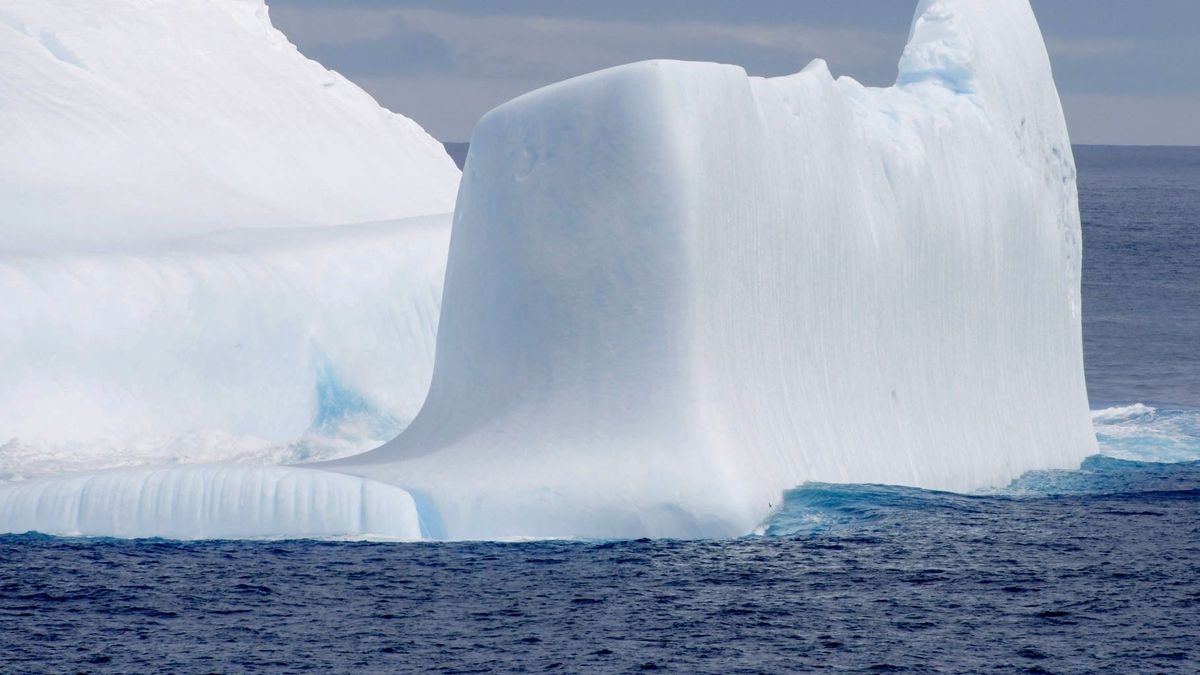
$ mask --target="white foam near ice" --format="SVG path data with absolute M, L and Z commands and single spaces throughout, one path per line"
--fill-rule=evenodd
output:
M 1149 462 L 1181 462 L 1200 461 L 1200 410 L 1157 407 L 1136 403 L 1093 411 L 1092 415 L 1101 454 L 1119 459 Z
M 318 467 L 396 484 L 412 494 L 429 536 L 452 538 L 531 536 L 724 536 L 751 532 L 787 489 L 806 481 L 894 483 L 957 491 L 1002 484 L 1031 469 L 1071 468 L 1096 451 L 1082 373 L 1079 283 L 1080 237 L 1071 149 L 1042 38 L 1027 0 L 921 0 L 894 88 L 874 89 L 831 75 L 822 61 L 784 79 L 751 78 L 736 66 L 656 61 L 601 71 L 525 95 L 489 113 L 476 128 L 456 209 L 431 391 L 414 423 L 394 441 L 372 452 Z M 43 528 L 15 487 L 1 488 L 0 529 Z

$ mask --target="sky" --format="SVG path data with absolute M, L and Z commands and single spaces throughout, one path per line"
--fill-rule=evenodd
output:
M 477 119 L 491 108 L 532 89 L 601 68 L 654 57 L 741 64 L 752 75 L 773 76 L 796 72 L 816 56 L 827 60 L 834 75 L 847 75 L 869 85 L 891 85 L 916 2 L 907 0 L 268 0 L 273 22 L 307 55 L 358 83 L 386 107 L 411 117 L 442 141 L 466 141 Z M 1200 145 L 1200 0 L 1031 0 L 1045 36 L 1073 142 L 1099 144 Z

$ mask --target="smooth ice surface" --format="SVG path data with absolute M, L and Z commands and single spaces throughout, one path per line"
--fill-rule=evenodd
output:
M 249 230 L 94 253 L 0 254 L 0 481 L 113 466 L 200 461 L 281 462 L 334 457 L 370 449 L 394 436 L 419 410 L 430 379 L 450 223 L 447 215 L 374 224 L 267 231 Z
M 452 209 L 460 174 L 441 145 L 413 121 L 381 108 L 369 95 L 343 77 L 302 56 L 270 23 L 264 0 L 6 0 L 0 8 L 0 249 L 8 251 L 95 247 L 121 242 L 243 227 L 344 224 L 448 212 Z
M 516 535 L 693 536 L 747 533 L 779 503 L 781 491 L 807 481 L 890 483 L 962 491 L 1004 484 L 1027 470 L 1073 467 L 1096 450 L 1083 377 L 1080 331 L 1080 230 L 1071 147 L 1040 32 L 1027 1 L 926 0 L 920 3 L 895 86 L 877 90 L 831 75 L 822 61 L 783 79 L 751 78 L 736 66 L 658 61 L 613 68 L 535 91 L 491 111 L 476 128 L 457 205 L 431 393 L 413 424 L 393 443 L 337 466 L 411 488 L 442 536 L 485 538 Z
M 210 465 L 206 466 L 126 469 L 20 483 L 0 489 L 0 522 L 5 532 L 37 531 L 50 534 L 189 539 L 216 538 L 370 536 L 403 539 L 421 538 L 420 524 L 412 497 L 397 487 L 361 478 L 301 468 Z

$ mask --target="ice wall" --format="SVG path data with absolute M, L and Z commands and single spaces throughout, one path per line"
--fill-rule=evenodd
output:
M 6 0 L 0 12 L 0 250 L 60 250 L 242 227 L 345 224 L 452 211 L 459 173 L 441 145 L 411 120 L 381 108 L 369 95 L 343 77 L 303 57 L 271 24 L 263 0 Z
M 920 4 L 894 88 L 873 89 L 831 74 L 820 60 L 794 76 L 760 80 L 734 66 L 656 61 L 610 69 L 527 94 L 487 114 L 474 133 L 456 213 L 431 393 L 417 419 L 396 441 L 338 466 L 414 489 L 438 512 L 443 536 L 568 535 L 602 536 L 739 534 L 750 531 L 779 501 L 781 490 L 809 481 L 892 483 L 958 491 L 1003 484 L 1027 470 L 1073 466 L 1095 450 L 1082 370 L 1079 286 L 1080 232 L 1070 144 L 1039 29 L 1027 1 L 928 0 Z

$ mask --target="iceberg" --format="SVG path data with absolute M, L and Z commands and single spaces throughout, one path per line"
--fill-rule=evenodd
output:
M 293 461 L 360 452 L 392 438 L 417 413 L 429 385 L 452 209 L 461 175 L 441 145 L 411 120 L 384 109 L 356 85 L 303 56 L 271 25 L 264 0 L 92 1 L 13 0 L 0 9 L 0 325 L 0 481 L 100 468 L 184 461 Z
M 433 538 L 727 536 L 749 533 L 779 505 L 783 491 L 808 481 L 888 483 L 960 491 L 1004 484 L 1028 470 L 1074 467 L 1097 450 L 1085 391 L 1080 326 L 1080 229 L 1072 153 L 1045 46 L 1028 0 L 921 0 L 894 87 L 871 89 L 845 77 L 835 79 L 821 60 L 792 76 L 763 80 L 731 65 L 652 61 L 605 70 L 534 91 L 490 111 L 475 128 L 455 210 L 430 390 L 416 418 L 396 439 L 371 452 L 298 470 L 358 476 L 400 487 L 414 499 L 425 536 Z M 0 529 L 44 528 L 17 487 L 0 488 Z

